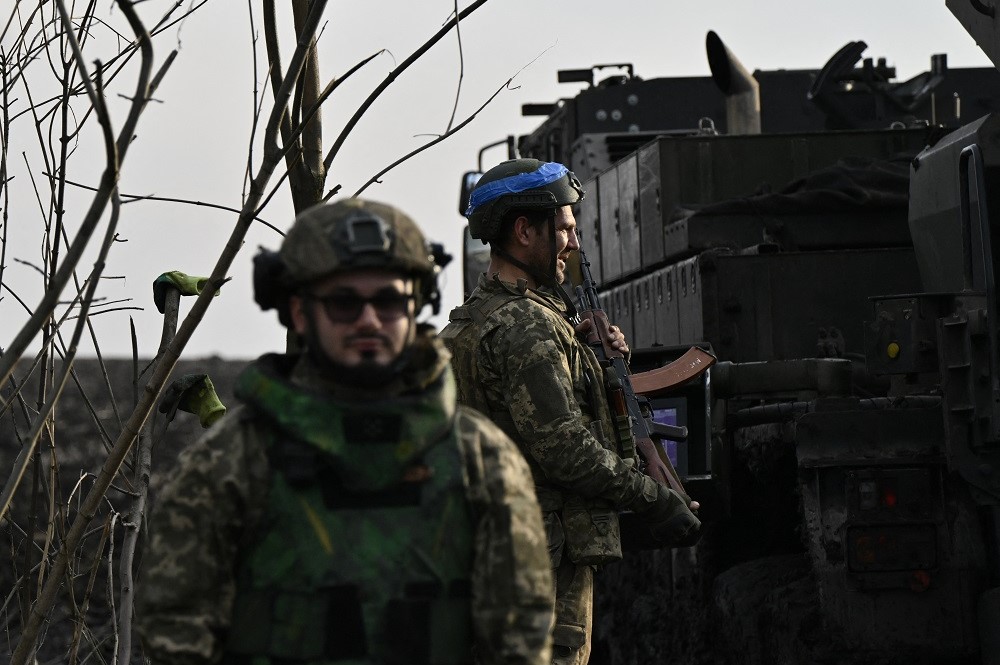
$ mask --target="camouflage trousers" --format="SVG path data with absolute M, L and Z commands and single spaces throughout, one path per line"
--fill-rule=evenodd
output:
M 558 566 L 553 572 L 556 590 L 552 661 L 553 665 L 586 665 L 590 658 L 593 615 L 594 566 L 575 564 L 564 555 Z

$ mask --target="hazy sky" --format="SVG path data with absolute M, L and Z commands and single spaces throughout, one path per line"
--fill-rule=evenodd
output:
M 444 242 L 458 258 L 463 221 L 456 210 L 460 174 L 474 167 L 478 148 L 508 134 L 529 132 L 540 119 L 520 117 L 520 105 L 572 96 L 582 84 L 556 84 L 556 70 L 610 62 L 631 62 L 642 77 L 709 75 L 704 46 L 706 32 L 714 29 L 749 69 L 818 68 L 847 41 L 865 40 L 868 57 L 886 57 L 904 79 L 927 69 L 932 53 L 947 53 L 952 67 L 990 64 L 946 8 L 943 0 L 716 1 L 491 0 L 462 24 L 464 71 L 457 120 L 462 120 L 516 72 L 513 90 L 505 90 L 468 128 L 392 172 L 363 195 L 395 204 L 411 214 L 432 238 Z M 253 111 L 254 70 L 247 2 L 214 0 L 155 40 L 158 62 L 174 47 L 179 56 L 142 120 L 122 171 L 121 192 L 183 198 L 239 208 Z M 118 233 L 128 242 L 115 244 L 105 275 L 125 277 L 104 282 L 99 294 L 109 299 L 129 298 L 141 311 L 117 311 L 93 317 L 104 355 L 130 355 L 129 315 L 135 320 L 141 355 L 150 356 L 157 350 L 161 320 L 151 301 L 151 282 L 159 273 L 174 269 L 207 276 L 232 227 L 236 214 L 188 205 L 141 202 L 125 205 Z M 453 0 L 368 0 L 330 3 L 320 39 L 322 81 L 337 77 L 367 54 L 389 49 L 337 91 L 324 109 L 324 141 L 327 148 L 368 92 L 448 19 Z M 327 183 L 350 194 L 386 164 L 445 130 L 454 101 L 459 72 L 459 49 L 453 33 L 395 82 L 358 125 L 334 163 Z M 250 260 L 258 245 L 277 248 L 281 237 L 263 226 L 253 229 L 224 289 L 185 351 L 186 358 L 215 354 L 230 358 L 249 358 L 284 346 L 284 333 L 273 313 L 262 314 L 251 300 Z M 8 249 L 4 279 L 31 307 L 40 297 L 40 279 L 35 269 L 14 259 L 37 263 L 44 229 L 28 170 L 43 179 L 33 123 L 23 117 L 11 129 Z M 95 184 L 102 168 L 96 124 L 90 123 L 70 164 L 70 180 Z M 4 291 L 0 296 L 0 346 L 6 347 L 26 317 L 21 306 Z M 284 186 L 261 216 L 282 229 L 292 221 L 291 202 Z M 445 313 L 462 298 L 458 259 L 445 273 Z M 71 234 L 83 217 L 89 198 L 76 193 L 66 205 Z M 36 94 L 52 85 L 44 63 L 37 63 L 29 78 Z M 140 6 L 151 20 L 173 3 L 155 0 Z M 125 75 L 113 84 L 108 95 L 131 94 L 133 82 Z M 262 35 L 256 68 L 261 92 L 266 92 Z M 24 88 L 14 90 L 12 107 L 24 107 Z M 282 44 L 288 54 L 294 42 L 286 24 Z M 502 149 L 486 154 L 489 166 L 505 157 Z M 108 23 L 122 26 L 122 16 L 113 10 Z M 94 35 L 114 48 L 109 32 Z M 123 120 L 123 105 L 117 104 L 115 122 Z M 92 258 L 81 265 L 81 272 L 89 271 Z M 259 14 L 255 29 L 263 35 Z

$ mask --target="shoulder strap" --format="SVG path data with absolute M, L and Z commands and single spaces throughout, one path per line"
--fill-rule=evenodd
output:
M 470 320 L 473 318 L 465 305 L 459 306 L 452 309 L 448 316 L 450 322 Z
M 492 313 L 508 302 L 514 299 L 525 297 L 523 294 L 514 294 L 507 292 L 495 293 L 486 298 L 471 300 L 466 306 L 470 316 L 478 325 L 482 325 Z
M 464 485 L 467 499 L 477 517 L 482 514 L 490 500 L 490 496 L 487 486 L 486 472 L 482 448 L 480 444 L 479 429 L 473 419 L 465 412 L 464 408 L 460 407 L 455 419 L 455 429 L 458 448 L 462 463 Z

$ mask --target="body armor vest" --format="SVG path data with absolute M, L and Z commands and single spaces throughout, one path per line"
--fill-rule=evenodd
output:
M 237 571 L 237 596 L 227 645 L 227 663 L 289 664 L 395 663 L 448 665 L 471 662 L 472 626 L 469 576 L 473 561 L 473 506 L 463 479 L 463 454 L 455 431 L 454 405 L 435 391 L 435 398 L 400 398 L 380 404 L 353 405 L 326 401 L 320 408 L 318 397 L 294 393 L 294 387 L 269 382 L 265 391 L 248 400 L 270 434 L 267 450 L 272 469 L 268 500 L 255 544 L 242 556 Z M 260 395 L 281 409 L 261 411 Z M 453 391 L 449 374 L 441 391 Z M 312 414 L 304 421 L 296 420 L 292 414 Z

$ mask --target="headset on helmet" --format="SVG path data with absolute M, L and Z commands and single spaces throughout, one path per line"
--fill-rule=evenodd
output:
M 369 268 L 382 268 L 412 277 L 418 289 L 417 310 L 430 303 L 436 315 L 440 308 L 440 293 L 437 286 L 437 276 L 451 258 L 440 245 L 428 243 L 419 228 L 410 217 L 390 205 L 358 199 L 349 199 L 330 204 L 321 204 L 308 209 L 297 216 L 277 253 L 261 248 L 254 260 L 254 282 L 255 300 L 263 310 L 277 309 L 281 323 L 289 327 L 288 298 L 302 285 L 341 271 Z

